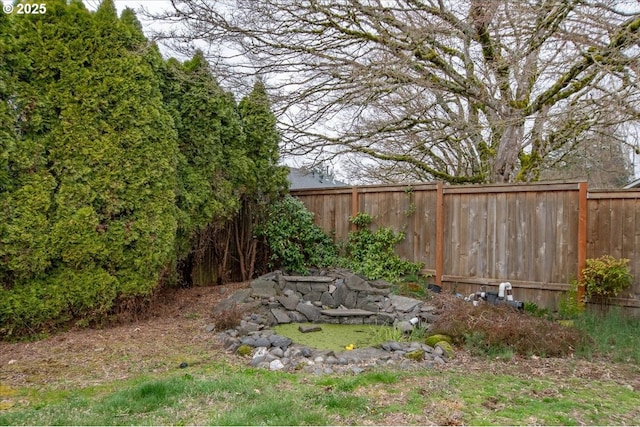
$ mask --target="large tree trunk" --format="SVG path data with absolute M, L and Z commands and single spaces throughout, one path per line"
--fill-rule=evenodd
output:
M 521 149 L 524 132 L 524 124 L 522 119 L 512 119 L 513 123 L 506 126 L 500 138 L 499 143 L 494 161 L 493 174 L 491 178 L 491 182 L 496 183 L 501 183 L 512 182 L 514 178 L 519 156 Z

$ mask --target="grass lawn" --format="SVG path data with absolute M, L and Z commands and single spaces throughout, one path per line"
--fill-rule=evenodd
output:
M 0 425 L 429 425 L 637 425 L 640 418 L 640 376 L 638 323 L 618 319 L 608 326 L 601 319 L 585 318 L 579 326 L 593 334 L 609 334 L 598 339 L 591 351 L 565 358 L 474 356 L 458 347 L 454 360 L 436 368 L 401 371 L 370 369 L 358 374 L 316 375 L 304 372 L 287 373 L 253 369 L 247 366 L 247 360 L 224 352 L 214 339 L 215 334 L 205 332 L 214 300 L 223 297 L 207 289 L 191 289 L 167 300 L 149 319 L 98 330 L 73 330 L 30 343 L 0 343 Z M 188 362 L 188 368 L 178 368 L 182 361 Z
M 143 376 L 80 389 L 3 389 L 3 401 L 15 403 L 0 413 L 0 425 L 324 425 L 366 424 L 513 425 L 616 425 L 635 424 L 640 418 L 640 394 L 631 387 L 607 380 L 582 380 L 576 377 L 560 379 L 528 374 L 518 375 L 463 370 L 395 372 L 373 370 L 356 375 L 326 376 L 273 372 L 217 363 L 151 376 Z

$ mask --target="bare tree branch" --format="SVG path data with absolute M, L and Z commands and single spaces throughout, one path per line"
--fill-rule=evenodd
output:
M 639 146 L 631 131 L 639 124 L 640 4 L 636 1 L 598 0 L 474 0 L 467 2 L 447 0 L 172 0 L 174 11 L 157 17 L 180 25 L 160 37 L 187 48 L 206 44 L 221 80 L 242 90 L 245 77 L 261 76 L 269 84 L 281 126 L 285 153 L 313 155 L 319 159 L 340 158 L 351 153 L 371 159 L 359 161 L 349 156 L 350 165 L 362 165 L 362 176 L 369 180 L 376 169 L 379 181 L 425 179 L 440 179 L 450 182 L 506 182 L 538 179 L 540 173 L 580 149 L 583 140 L 615 132 L 611 140 Z

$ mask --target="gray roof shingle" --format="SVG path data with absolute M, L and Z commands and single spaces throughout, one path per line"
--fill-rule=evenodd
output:
M 339 181 L 332 176 L 316 171 L 305 169 L 290 167 L 288 177 L 290 184 L 290 189 L 322 188 L 331 187 L 339 187 L 348 186 L 348 184 Z

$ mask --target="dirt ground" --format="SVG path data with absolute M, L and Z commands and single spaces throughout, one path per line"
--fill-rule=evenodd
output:
M 98 329 L 72 329 L 35 342 L 17 343 L 0 342 L 0 385 L 14 389 L 23 387 L 50 388 L 75 388 L 89 386 L 150 373 L 158 373 L 174 370 L 183 362 L 194 365 L 224 360 L 231 363 L 243 364 L 247 361 L 225 352 L 216 341 L 215 333 L 207 332 L 207 327 L 213 324 L 212 310 L 216 303 L 238 289 L 248 286 L 245 282 L 217 287 L 178 289 L 161 292 L 153 301 L 144 319 Z M 588 361 L 575 358 L 541 358 L 515 357 L 507 362 L 473 358 L 463 351 L 457 351 L 455 359 L 440 369 L 467 371 L 511 373 L 520 376 L 545 376 L 549 378 L 576 378 L 610 380 L 640 391 L 640 367 L 628 364 L 618 364 L 603 360 Z

